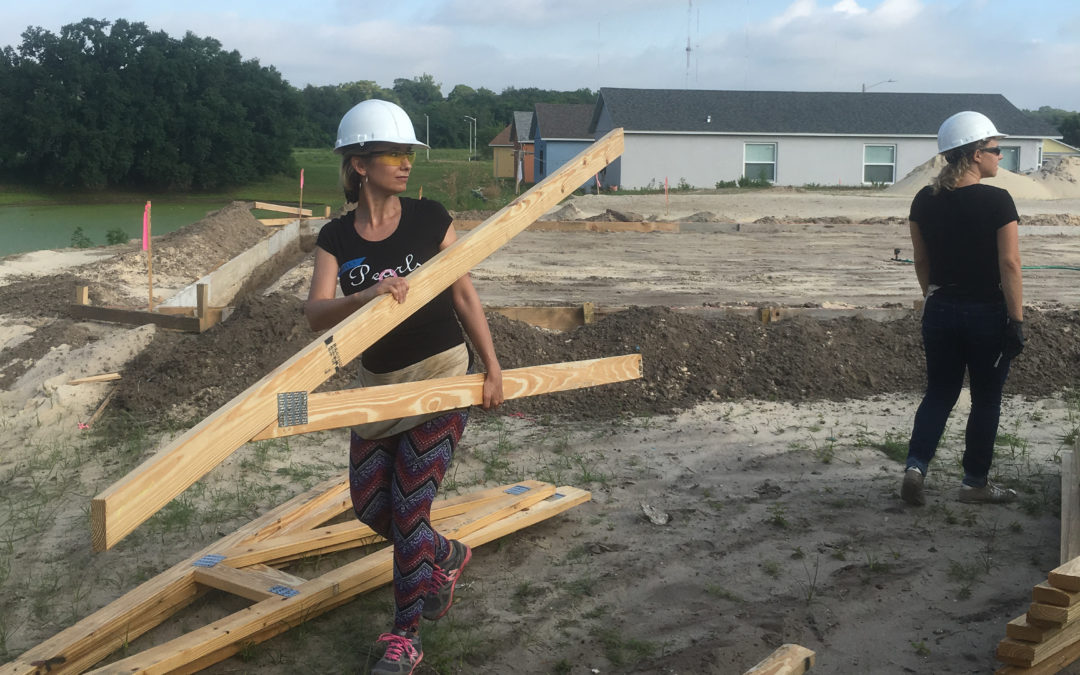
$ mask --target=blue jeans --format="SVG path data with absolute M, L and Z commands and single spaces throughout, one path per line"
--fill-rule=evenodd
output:
M 906 468 L 917 467 L 924 475 L 935 453 L 950 413 L 958 398 L 966 370 L 970 379 L 971 411 L 967 421 L 963 459 L 964 484 L 979 488 L 986 483 L 992 461 L 999 420 L 1002 391 L 1009 369 L 1009 361 L 1001 356 L 1007 313 L 1003 302 L 989 302 L 942 296 L 935 293 L 927 299 L 922 322 L 922 329 L 927 369 L 927 390 L 915 416 Z

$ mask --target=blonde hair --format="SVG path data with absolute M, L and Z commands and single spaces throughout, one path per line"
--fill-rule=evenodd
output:
M 360 190 L 362 186 L 361 176 L 352 165 L 352 158 L 360 155 L 358 148 L 357 151 L 347 152 L 343 155 L 339 175 L 339 183 L 343 190 L 346 203 L 358 203 Z
M 972 169 L 974 162 L 974 154 L 977 150 L 987 147 L 991 139 L 983 139 L 947 151 L 943 153 L 947 163 L 933 180 L 931 184 L 933 188 L 933 194 L 938 194 L 943 190 L 951 191 L 955 189 L 962 176 Z

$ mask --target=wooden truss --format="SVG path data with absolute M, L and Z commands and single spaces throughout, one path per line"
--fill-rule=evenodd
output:
M 615 129 L 514 201 L 440 253 L 410 275 L 410 291 L 405 302 L 399 304 L 387 295 L 376 298 L 315 340 L 311 344 L 93 499 L 91 505 L 91 527 L 94 550 L 108 549 L 249 440 L 273 425 L 278 415 L 279 395 L 306 395 L 394 327 L 449 286 L 621 154 L 623 146 L 622 129 Z
M 387 546 L 312 580 L 304 579 L 277 569 L 301 558 L 368 545 L 383 540 L 356 520 L 325 525 L 351 509 L 347 479 L 332 479 L 296 497 L 143 584 L 102 609 L 20 656 L 18 660 L 0 667 L 0 675 L 26 675 L 42 673 L 81 673 L 214 588 L 254 601 L 249 607 L 194 631 L 93 671 L 97 673 L 192 673 L 232 656 L 246 645 L 261 642 L 347 602 L 355 596 L 389 582 L 392 577 L 392 550 Z M 443 533 L 475 547 L 551 517 L 589 500 L 589 493 L 573 487 L 558 487 L 533 480 L 436 501 L 431 519 Z

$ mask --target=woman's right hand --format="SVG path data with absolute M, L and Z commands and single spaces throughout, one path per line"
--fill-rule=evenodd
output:
M 404 302 L 406 298 L 408 290 L 408 281 L 403 277 L 390 276 L 384 278 L 377 283 L 373 288 L 375 295 L 388 294 L 392 295 L 399 304 Z

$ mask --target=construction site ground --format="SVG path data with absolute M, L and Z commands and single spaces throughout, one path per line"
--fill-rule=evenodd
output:
M 1029 344 L 1008 379 L 995 465 L 996 476 L 1021 492 L 1010 506 L 970 506 L 955 501 L 968 400 L 963 393 L 930 474 L 926 507 L 908 508 L 898 497 L 903 454 L 925 376 L 917 318 L 793 317 L 765 325 L 747 309 L 763 306 L 905 310 L 918 298 L 905 219 L 910 195 L 772 190 L 746 193 L 578 197 L 555 219 L 636 217 L 681 223 L 679 233 L 523 232 L 472 272 L 485 305 L 581 305 L 626 309 L 564 334 L 489 315 L 503 368 L 632 353 L 643 355 L 645 377 L 638 381 L 511 402 L 495 413 L 475 410 L 442 491 L 452 494 L 529 477 L 589 489 L 592 503 L 476 550 L 447 619 L 423 627 L 425 658 L 418 672 L 625 673 L 741 673 L 785 642 L 813 648 L 822 673 L 987 673 L 995 669 L 994 647 L 1031 601 L 1031 589 L 1059 564 L 1060 456 L 1080 428 L 1080 271 L 1040 268 L 1024 272 Z M 200 335 L 70 320 L 64 313 L 76 282 L 88 283 L 92 303 L 145 304 L 145 260 L 135 245 L 41 253 L 0 260 L 0 664 L 10 659 L 255 516 L 346 467 L 347 431 L 333 431 L 247 445 L 112 550 L 90 553 L 89 500 L 183 430 L 207 416 L 315 339 L 300 311 L 311 269 L 310 240 L 239 298 L 229 319 Z M 393 597 L 386 587 L 207 670 L 211 673 L 363 673 L 376 636 L 389 627 Z M 164 296 L 246 249 L 266 230 L 238 205 L 155 244 L 155 289 Z M 1021 248 L 1026 266 L 1075 266 L 1080 254 L 1077 200 L 1017 200 L 1023 223 Z M 130 653 L 237 609 L 237 601 L 210 594 L 129 648 Z M 336 563 L 332 556 L 302 562 L 293 572 L 310 577 Z M 71 378 L 120 371 L 119 381 L 69 386 Z M 88 430 L 80 428 L 113 390 L 105 412 Z M 348 387 L 348 370 L 323 387 Z

